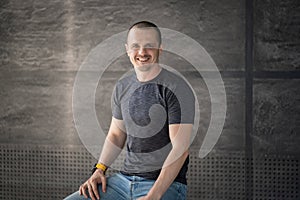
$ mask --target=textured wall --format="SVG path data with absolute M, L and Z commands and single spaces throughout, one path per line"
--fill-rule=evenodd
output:
M 300 129 L 299 125 L 300 119 L 300 100 L 299 93 L 300 89 L 299 78 L 299 68 L 300 64 L 299 59 L 300 52 L 299 47 L 300 18 L 299 17 L 300 5 L 299 1 L 282 1 L 276 0 L 258 1 L 254 1 L 254 69 L 253 92 L 253 134 L 251 138 L 253 158 L 258 161 L 253 163 L 252 179 L 253 197 L 260 199 L 298 199 L 300 190 L 299 177 L 299 168 L 300 150 L 299 146 L 300 138 Z
M 300 87 L 299 82 L 300 50 L 300 40 L 299 36 L 300 26 L 300 17 L 299 19 L 300 3 L 297 1 L 255 1 L 255 6 L 254 41 L 254 68 L 257 75 L 254 79 L 254 85 L 253 89 L 254 93 L 254 139 L 254 149 L 261 154 L 261 151 L 268 153 L 278 153 L 299 154 L 300 148 L 296 144 L 300 142 L 299 131 L 300 133 L 299 124 L 300 120 L 299 107 L 299 91 Z
M 244 46 L 244 5 L 239 1 L 232 1 L 222 4 L 212 1 L 202 2 L 166 1 L 146 2 L 117 1 L 105 2 L 88 0 L 84 1 L 33 1 L 22 2 L 16 1 L 3 1 L 1 8 L 1 85 L 5 85 L 1 90 L 1 111 L 3 115 L 1 119 L 1 139 L 6 142 L 21 143 L 27 142 L 41 144 L 79 144 L 72 120 L 72 89 L 76 72 L 91 49 L 108 37 L 127 29 L 129 25 L 136 21 L 145 19 L 155 22 L 160 26 L 176 30 L 186 34 L 201 43 L 212 56 L 220 69 L 243 70 Z M 129 69 L 130 65 L 125 55 L 118 64 L 110 67 L 111 71 L 121 72 Z M 172 66 L 174 62 L 165 55 L 165 64 Z M 99 115 L 106 116 L 110 114 L 109 110 L 104 112 L 99 108 Z M 103 93 L 99 95 L 106 99 L 110 98 L 110 93 Z M 231 80 L 223 80 L 228 84 L 232 86 Z M 240 89 L 231 86 L 232 91 Z M 110 107 L 108 103 L 102 107 Z M 113 86 L 113 81 L 107 85 Z M 109 119 L 106 119 L 105 124 L 107 125 Z
M 130 24 L 140 20 L 150 20 L 163 27 L 175 30 L 186 34 L 201 44 L 213 58 L 222 74 L 227 96 L 227 112 L 225 125 L 221 136 L 212 153 L 206 159 L 200 159 L 195 156 L 190 171 L 190 199 L 299 199 L 299 162 L 300 158 L 299 113 L 299 36 L 300 29 L 299 0 L 287 1 L 254 1 L 254 38 L 245 38 L 246 12 L 245 0 L 233 0 L 219 1 L 215 0 L 185 1 L 174 0 L 158 1 L 113 0 L 109 1 L 85 0 L 80 1 L 68 0 L 61 1 L 29 0 L 25 1 L 11 0 L 1 0 L 0 5 L 0 145 L 1 166 L 0 199 L 59 199 L 78 188 L 79 184 L 88 176 L 88 170 L 95 160 L 84 148 L 75 129 L 72 110 L 72 91 L 77 70 L 90 51 L 101 42 L 112 35 L 127 29 Z M 165 53 L 161 59 L 163 63 L 175 68 L 185 74 L 199 96 L 201 115 L 199 133 L 192 146 L 193 151 L 196 155 L 208 126 L 210 115 L 210 100 L 205 83 L 184 59 L 176 57 L 170 53 Z M 110 110 L 110 95 L 115 82 L 125 71 L 131 68 L 125 54 L 110 66 L 99 84 L 96 95 L 96 106 L 99 122 L 106 131 L 111 117 Z M 245 116 L 247 92 L 245 84 L 245 40 L 253 40 L 254 49 L 253 82 L 253 120 L 253 133 L 247 133 Z M 253 157 L 249 158 L 245 157 L 246 145 L 250 145 Z M 250 134 L 251 141 L 247 140 L 246 134 Z

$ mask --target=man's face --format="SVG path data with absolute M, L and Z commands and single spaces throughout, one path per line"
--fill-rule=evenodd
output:
M 153 64 L 158 63 L 159 57 L 159 56 L 161 49 L 158 39 L 158 35 L 155 29 L 151 28 L 132 28 L 128 34 L 127 42 L 126 47 L 127 53 L 129 57 L 131 62 L 135 68 L 142 71 L 146 71 L 150 69 Z

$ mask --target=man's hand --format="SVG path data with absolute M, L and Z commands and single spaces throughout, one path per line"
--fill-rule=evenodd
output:
M 98 184 L 102 184 L 102 191 L 105 192 L 106 192 L 106 178 L 102 170 L 101 169 L 97 169 L 89 179 L 83 184 L 79 187 L 79 193 L 80 195 L 84 195 L 87 199 L 88 197 L 87 193 L 86 191 L 88 190 L 89 195 L 92 200 L 100 199 L 100 196 L 98 190 Z

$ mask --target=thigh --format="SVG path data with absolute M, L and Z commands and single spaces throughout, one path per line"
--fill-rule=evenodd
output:
M 83 195 L 79 195 L 79 194 L 78 190 L 77 192 L 75 192 L 72 194 L 66 197 L 64 200 L 87 200 Z
M 140 180 L 136 180 L 132 182 L 132 188 L 131 186 L 132 193 L 132 197 L 134 200 L 139 199 L 139 198 L 147 195 L 147 194 L 154 184 L 155 181 L 154 180 L 144 179 L 140 178 Z
M 171 185 L 168 189 L 164 194 L 161 200 L 186 200 L 186 196 L 187 186 L 183 184 L 178 182 L 175 182 L 171 184 Z M 154 184 L 155 181 L 149 180 L 145 180 L 137 183 L 134 183 L 133 188 L 134 188 L 133 195 L 133 199 L 135 199 L 135 200 L 143 196 L 146 196 Z
M 126 179 L 123 179 L 119 174 L 115 174 L 110 177 L 107 178 L 107 186 L 106 191 L 104 194 L 102 191 L 102 186 L 100 183 L 98 186 L 98 190 L 100 197 L 101 200 L 110 200 L 115 199 L 124 200 L 129 199 L 129 196 L 128 195 L 130 192 L 129 184 L 127 182 L 126 184 Z M 79 193 L 78 191 L 74 193 L 65 198 L 65 200 L 87 200 L 83 195 L 79 195 Z
M 162 198 L 162 200 L 171 200 L 169 199 L 176 200 L 186 200 L 186 196 L 187 186 L 184 184 L 178 182 L 174 182 L 168 189 L 165 193 Z
M 109 200 L 116 199 L 125 200 L 130 198 L 130 182 L 124 176 L 119 173 L 116 173 L 107 179 L 107 186 L 106 191 L 104 194 L 102 191 L 102 185 L 98 185 L 98 190 L 102 196 L 101 200 Z

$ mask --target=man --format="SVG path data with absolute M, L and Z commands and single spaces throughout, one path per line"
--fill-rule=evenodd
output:
M 160 30 L 154 23 L 142 21 L 131 26 L 128 32 L 126 50 L 134 69 L 134 73 L 127 75 L 117 82 L 112 99 L 112 109 L 113 115 L 109 131 L 104 144 L 99 161 L 92 175 L 85 183 L 80 186 L 79 191 L 66 198 L 68 200 L 83 199 L 88 198 L 93 199 L 107 199 L 112 200 L 125 199 L 152 200 L 164 199 L 165 200 L 186 199 L 186 174 L 189 160 L 188 151 L 194 118 L 195 109 L 194 104 L 195 99 L 192 91 L 186 82 L 180 76 L 165 69 L 159 63 L 159 56 L 162 51 Z M 122 170 L 106 179 L 105 171 L 119 154 L 126 143 L 126 156 Z

